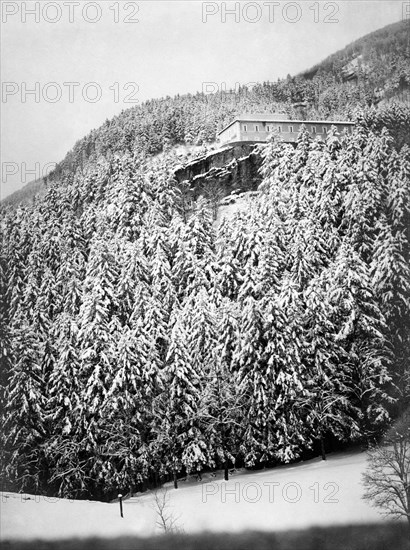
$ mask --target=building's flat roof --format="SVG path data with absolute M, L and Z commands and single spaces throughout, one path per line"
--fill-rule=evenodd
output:
M 342 121 L 320 120 L 295 120 L 284 118 L 278 118 L 278 116 L 282 116 L 284 115 L 272 114 L 257 114 L 253 115 L 239 115 L 220 131 L 218 134 L 219 135 L 236 122 L 269 122 L 288 123 L 305 124 L 303 123 L 316 124 L 333 124 L 354 125 L 355 123 L 351 121 Z

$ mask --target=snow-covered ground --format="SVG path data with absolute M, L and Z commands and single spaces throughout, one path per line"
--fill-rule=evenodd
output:
M 215 221 L 215 226 L 218 227 L 224 218 L 226 220 L 231 220 L 236 213 L 249 209 L 249 206 L 255 193 L 253 192 L 244 192 L 237 195 L 233 194 L 227 197 L 222 200 L 217 212 L 217 218 Z
M 169 506 L 167 512 L 172 513 L 178 526 L 188 533 L 202 531 L 280 530 L 306 528 L 310 526 L 384 521 L 378 512 L 362 500 L 361 474 L 365 468 L 366 453 L 351 452 L 331 455 L 325 463 L 318 458 L 302 463 L 254 472 L 237 472 L 228 482 L 222 481 L 222 472 L 215 477 L 205 476 L 201 483 L 189 478 L 186 482 L 181 482 L 178 490 L 168 488 Z M 42 538 L 57 539 L 73 537 L 112 537 L 122 535 L 150 536 L 160 531 L 156 524 L 157 516 L 154 504 L 154 496 L 152 492 L 124 501 L 124 518 L 119 517 L 119 503 L 108 504 L 90 501 L 72 501 L 42 497 L 25 500 L 28 496 L 3 492 L 1 502 L 1 540 Z

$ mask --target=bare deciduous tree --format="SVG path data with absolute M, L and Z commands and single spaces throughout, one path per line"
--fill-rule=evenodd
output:
M 153 505 L 158 517 L 156 524 L 165 533 L 179 533 L 183 532 L 183 528 L 178 525 L 177 522 L 181 516 L 176 517 L 170 508 L 170 498 L 167 488 L 162 488 L 154 491 L 154 501 Z
M 375 445 L 370 449 L 368 459 L 368 467 L 363 476 L 363 484 L 365 488 L 364 499 L 370 502 L 373 506 L 380 507 L 385 515 L 396 519 L 407 518 L 410 535 L 410 417 L 408 411 L 396 425 L 391 428 L 381 445 Z

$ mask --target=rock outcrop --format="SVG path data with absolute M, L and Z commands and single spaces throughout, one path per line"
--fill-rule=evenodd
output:
M 257 145 L 253 144 L 240 144 L 218 150 L 193 160 L 175 171 L 175 176 L 177 180 L 185 189 L 191 193 L 194 200 L 201 194 L 210 198 L 217 195 L 219 199 L 230 194 L 234 191 L 239 192 L 255 190 L 262 179 L 259 173 L 261 160 Z

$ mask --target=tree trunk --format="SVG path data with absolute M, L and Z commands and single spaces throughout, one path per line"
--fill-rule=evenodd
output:
M 225 459 L 224 466 L 224 480 L 227 481 L 229 480 L 229 474 L 228 461 L 229 460 Z
M 178 487 L 177 472 L 175 471 L 173 472 L 173 476 L 174 488 L 177 489 L 178 489 Z
M 326 460 L 326 456 L 325 447 L 324 438 L 322 434 L 320 436 L 321 450 L 322 460 Z

